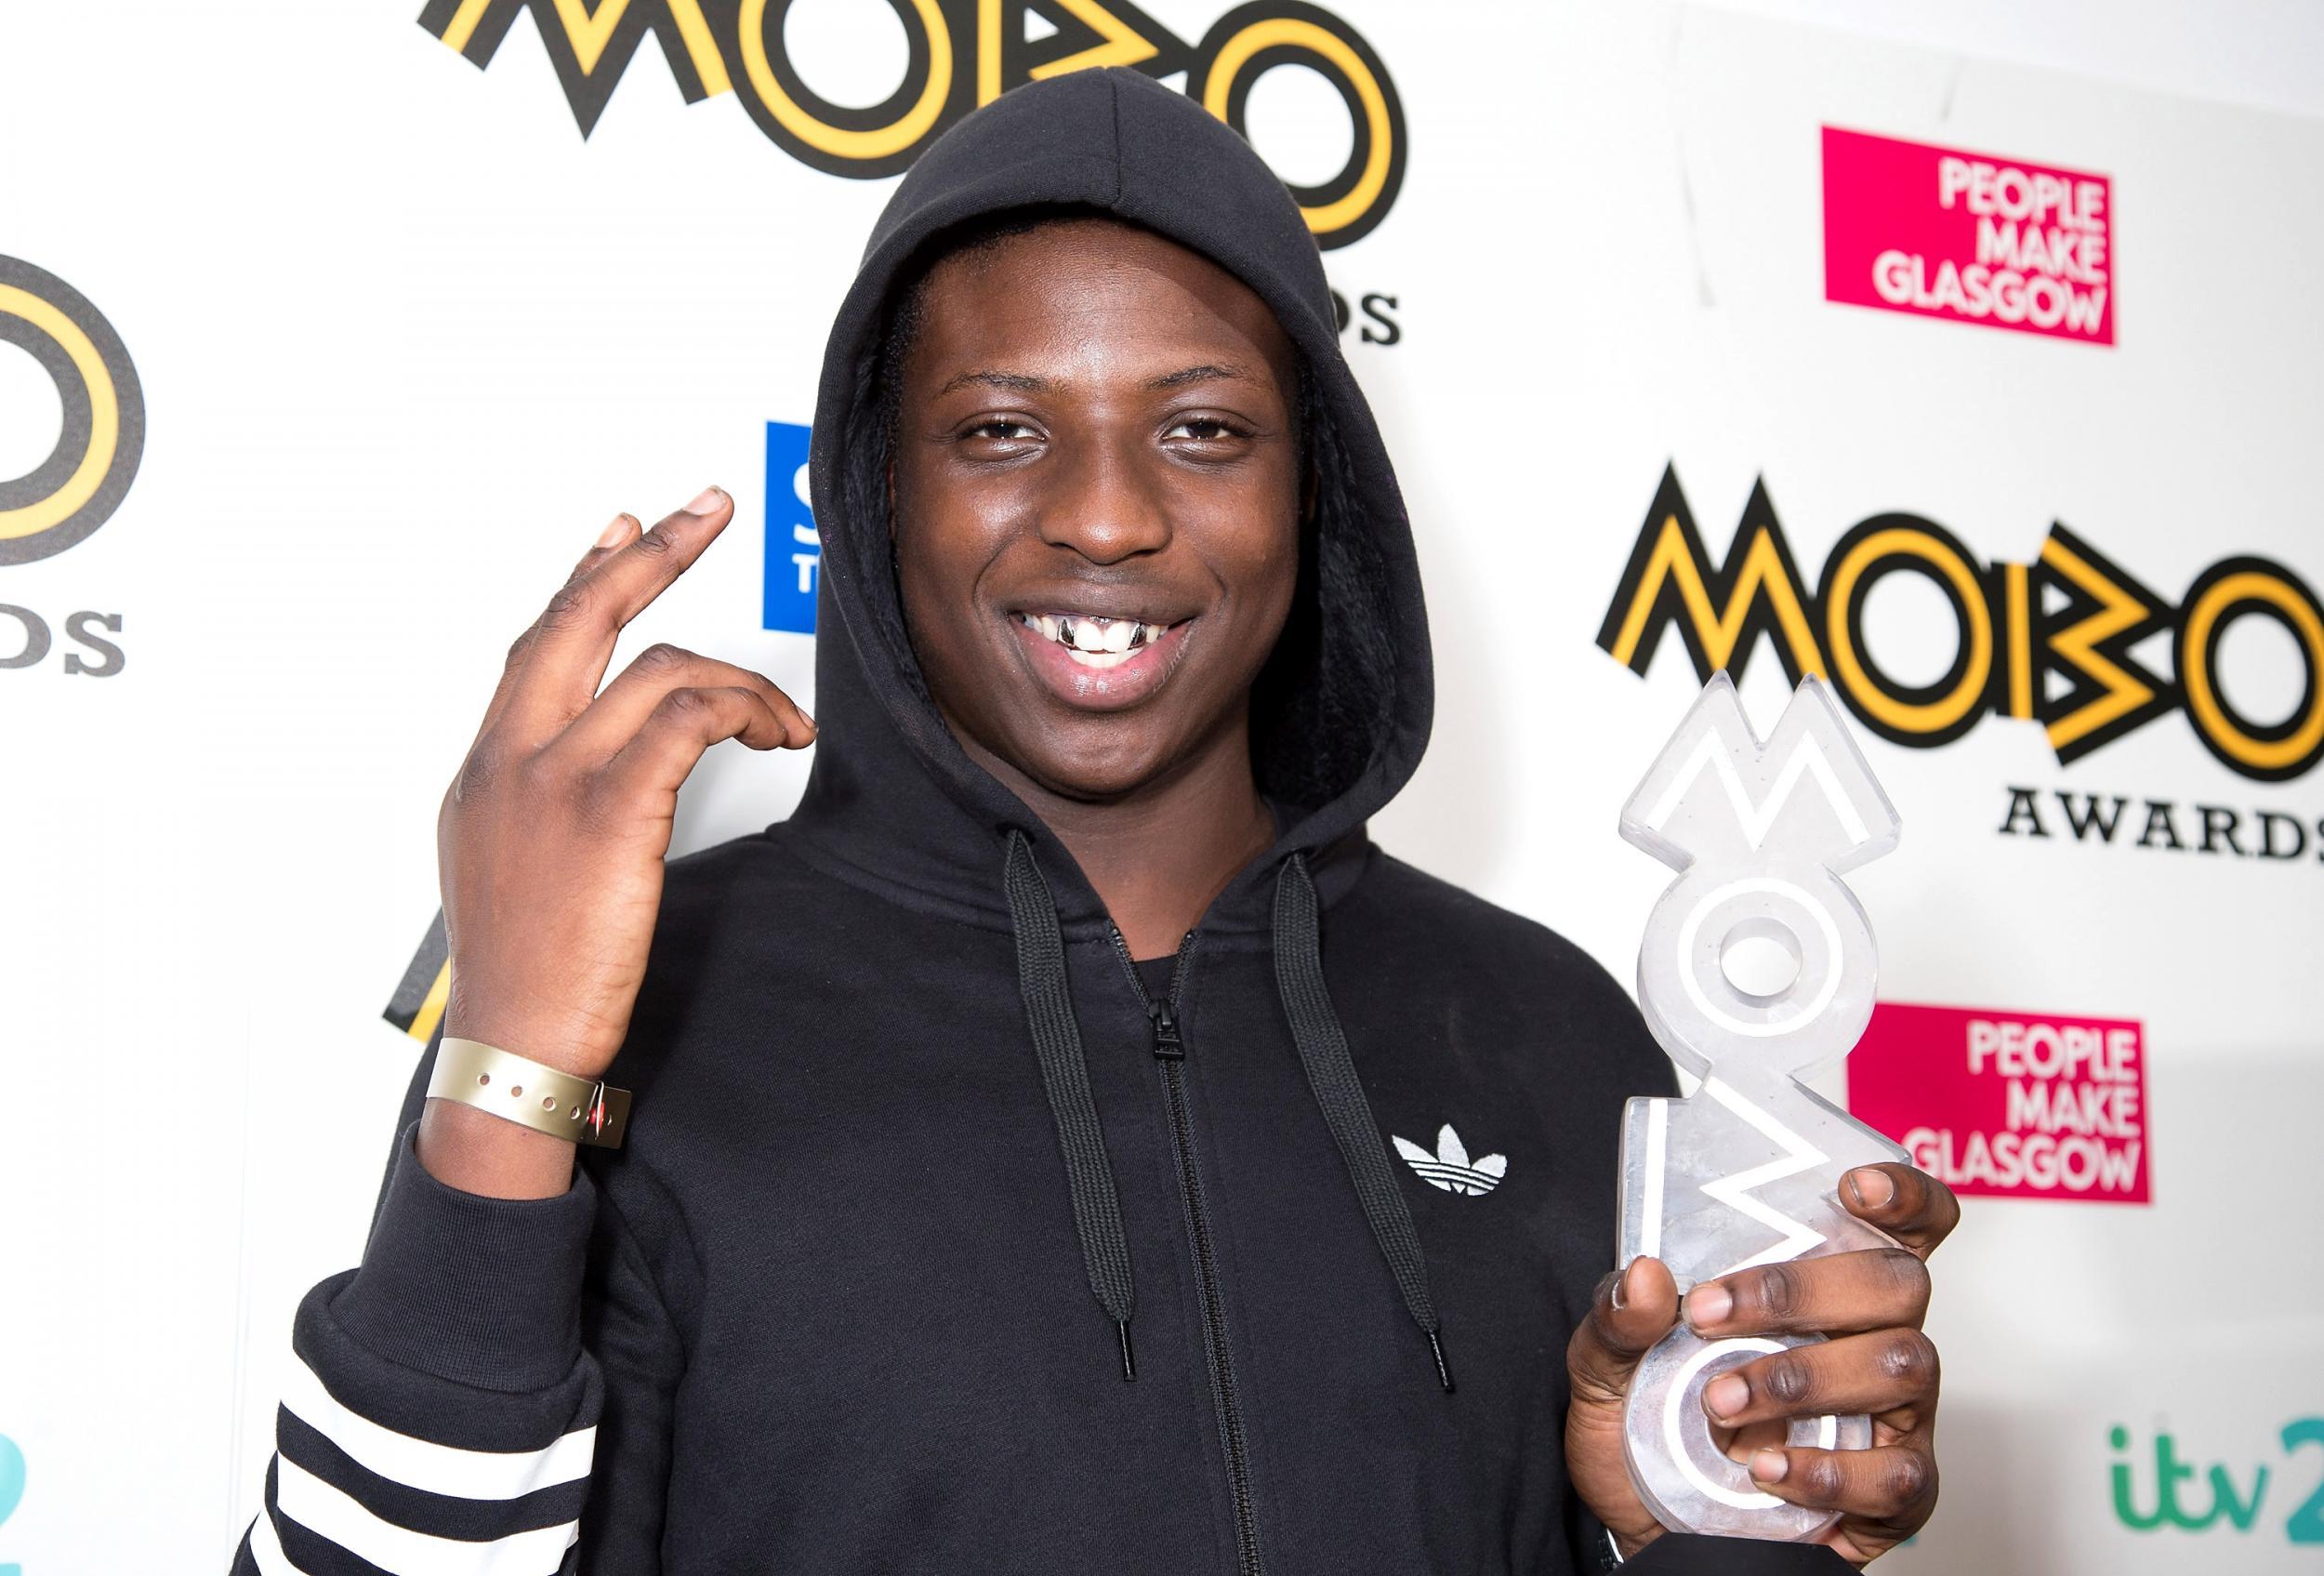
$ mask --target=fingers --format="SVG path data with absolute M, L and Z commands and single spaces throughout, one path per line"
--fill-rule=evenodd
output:
M 1724 1426 L 1834 1414 L 1875 1413 L 1897 1432 L 1914 1433 L 1933 1408 L 1939 1383 L 1939 1359 L 1934 1342 L 1916 1329 L 1894 1329 L 1842 1337 L 1758 1358 L 1710 1380 L 1702 1392 L 1703 1406 L 1714 1421 Z
M 658 643 L 640 652 L 548 749 L 551 755 L 570 756 L 581 763 L 601 762 L 625 747 L 639 732 L 667 694 L 678 688 L 737 688 L 755 694 L 777 718 L 783 732 L 777 742 L 797 748 L 812 742 L 816 734 L 813 720 L 765 675 L 666 643 Z
M 580 578 L 615 551 L 634 538 L 641 527 L 635 517 L 625 511 L 615 515 L 593 545 L 576 563 L 568 578 L 568 583 Z
M 499 680 L 484 711 L 476 737 L 481 741 L 504 713 L 526 669 L 522 659 L 538 629 L 538 625 L 531 626 L 511 644 Z M 618 548 L 624 547 L 639 529 L 639 522 L 624 511 L 615 515 L 589 550 L 577 560 L 564 585 L 570 589 Z
M 1568 1365 L 1574 1401 L 1578 1404 L 1620 1405 L 1631 1373 L 1641 1357 L 1667 1334 L 1677 1319 L 1677 1290 L 1667 1267 L 1656 1259 L 1642 1257 L 1600 1281 L 1588 1317 L 1576 1329 L 1568 1346 Z
M 1749 1465 L 1752 1479 L 1764 1491 L 1796 1504 L 1836 1510 L 1907 1535 L 1927 1521 L 1937 1494 L 1937 1472 L 1933 1454 L 1923 1441 L 1858 1450 L 1825 1450 L 1806 1447 L 1765 1448 L 1753 1452 Z
M 614 802 L 637 806 L 657 799 L 674 802 L 677 790 L 708 747 L 727 737 L 739 737 L 754 748 L 779 748 L 786 739 L 783 720 L 755 689 L 738 687 L 673 688 L 663 694 L 636 735 L 606 764 L 598 778 L 599 790 Z
M 1859 1251 L 1769 1265 L 1698 1284 L 1687 1292 L 1682 1311 L 1690 1328 L 1706 1338 L 1776 1332 L 1835 1333 L 1921 1326 L 1925 1316 L 1931 1288 L 1926 1267 L 1912 1252 L 1898 1248 Z
M 508 730 L 522 743 L 559 731 L 590 703 L 608 666 L 619 631 L 694 562 L 733 518 L 733 499 L 714 486 L 632 539 L 620 515 L 523 634 L 510 646 L 503 683 L 487 713 L 485 727 Z
M 1844 1176 L 1838 1197 L 1847 1210 L 1925 1258 L 1951 1233 L 1961 1218 L 1958 1199 L 1949 1187 L 1928 1173 L 1903 1163 L 1884 1163 L 1855 1169 Z

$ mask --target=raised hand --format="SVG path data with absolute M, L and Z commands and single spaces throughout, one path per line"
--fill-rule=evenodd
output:
M 508 652 L 504 673 L 440 809 L 437 845 L 452 977 L 443 1032 L 487 1042 L 585 1079 L 601 1077 L 622 1044 L 644 974 L 680 785 L 711 744 L 733 736 L 753 748 L 802 748 L 815 737 L 813 721 L 764 675 L 664 643 L 646 648 L 599 693 L 620 631 L 702 554 L 733 517 L 732 497 L 714 487 L 641 533 L 634 517 L 618 515 Z M 508 1197 L 552 1196 L 570 1185 L 573 1145 L 452 1101 L 429 1099 L 419 1135 L 419 1158 L 430 1172 L 454 1186 Z

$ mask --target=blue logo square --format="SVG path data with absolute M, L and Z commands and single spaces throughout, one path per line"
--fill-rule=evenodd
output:
M 808 499 L 809 426 L 771 420 L 766 425 L 765 536 L 762 628 L 812 634 L 815 631 L 816 584 L 820 570 L 820 543 Z

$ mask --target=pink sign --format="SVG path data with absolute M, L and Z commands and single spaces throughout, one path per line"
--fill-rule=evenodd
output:
M 1829 301 L 1944 318 L 2108 345 L 2115 343 L 2111 277 L 2111 187 L 2106 177 L 1829 127 L 1822 132 L 1825 222 L 1826 298 Z
M 1915 1164 L 1964 1194 L 2148 1203 L 2143 1028 L 2137 1021 L 2055 1016 L 2001 1011 L 1881 1002 L 1847 1066 L 1850 1110 L 1910 1150 Z

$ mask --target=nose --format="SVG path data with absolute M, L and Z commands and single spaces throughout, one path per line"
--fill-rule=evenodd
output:
M 1163 462 L 1158 455 L 1147 457 L 1135 440 L 1093 440 L 1077 444 L 1050 467 L 1051 488 L 1040 512 L 1039 528 L 1043 541 L 1070 549 L 1093 563 L 1109 564 L 1165 547 L 1173 534 L 1159 481 L 1150 469 Z

